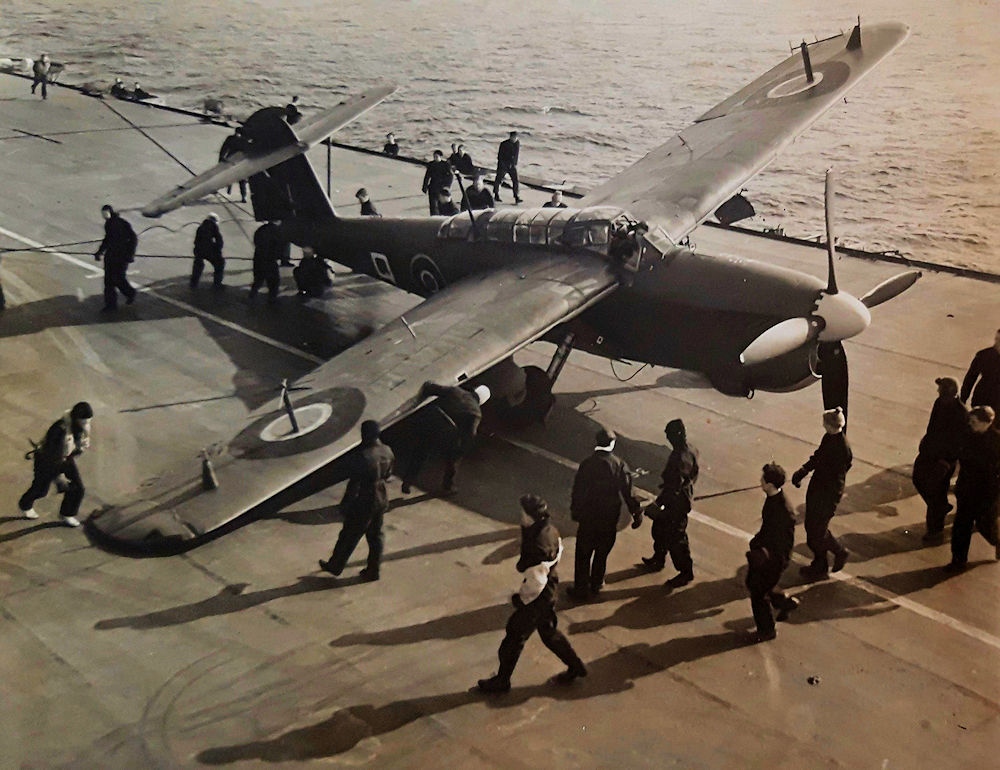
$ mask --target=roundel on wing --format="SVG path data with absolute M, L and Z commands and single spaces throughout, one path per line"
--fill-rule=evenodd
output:
M 851 73 L 850 65 L 842 61 L 833 60 L 814 64 L 814 81 L 810 84 L 801 70 L 795 73 L 779 76 L 763 86 L 746 100 L 744 107 L 749 108 L 775 106 L 791 101 L 808 100 L 836 90 L 847 81 Z
M 411 277 L 415 287 L 419 292 L 429 295 L 435 294 L 445 287 L 445 280 L 440 270 L 431 258 L 423 254 L 416 254 L 411 261 Z

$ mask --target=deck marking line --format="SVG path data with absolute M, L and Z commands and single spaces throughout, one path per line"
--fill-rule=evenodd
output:
M 62 252 L 48 250 L 46 246 L 2 227 L 0 227 L 0 233 L 8 237 L 23 243 L 40 252 L 53 255 L 59 258 L 83 268 L 92 274 L 89 277 L 103 276 L 103 272 L 95 267 L 94 265 Z
M 886 601 L 1000 650 L 1000 638 L 984 630 L 966 623 L 951 616 L 902 596 L 896 594 L 873 583 L 842 570 L 836 573 L 830 573 L 830 578 L 846 583 Z M 692 510 L 689 516 L 700 523 L 724 533 L 744 542 L 749 542 L 753 535 L 736 527 L 696 511 Z M 521 440 L 503 437 L 502 440 L 514 446 L 568 468 L 576 470 L 579 465 L 559 455 Z M 633 488 L 636 495 L 648 500 L 655 499 L 653 495 L 641 489 Z M 793 552 L 793 560 L 803 564 L 809 561 Z

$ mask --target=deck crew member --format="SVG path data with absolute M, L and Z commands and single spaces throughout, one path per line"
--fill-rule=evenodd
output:
M 105 235 L 94 257 L 99 262 L 104 257 L 104 305 L 101 312 L 117 311 L 118 305 L 117 291 L 125 296 L 127 304 L 133 304 L 137 291 L 127 280 L 128 265 L 134 260 L 137 246 L 137 237 L 131 225 L 115 211 L 111 205 L 105 204 L 101 210 L 104 220 Z
M 935 380 L 938 390 L 938 397 L 934 402 L 925 434 L 920 442 L 917 456 L 913 464 L 912 479 L 914 486 L 926 504 L 926 531 L 923 537 L 924 543 L 935 544 L 942 542 L 945 517 L 952 507 L 948 500 L 948 492 L 962 442 L 968 428 L 968 417 L 966 408 L 958 398 L 958 382 L 952 377 L 942 377 Z
M 131 94 L 125 86 L 121 77 L 116 77 L 115 82 L 110 89 L 110 94 L 116 98 L 126 100 L 131 98 Z
M 397 157 L 399 153 L 399 146 L 396 141 L 394 133 L 390 132 L 386 134 L 386 142 L 383 148 L 383 153 L 391 157 Z
M 360 214 L 363 216 L 369 216 L 380 217 L 381 215 L 375 206 L 371 201 L 368 191 L 362 187 L 357 191 L 355 196 L 359 202 L 360 206 Z
M 484 385 L 478 385 L 472 393 L 458 386 L 445 386 L 425 381 L 418 396 L 419 401 L 435 396 L 437 400 L 424 415 L 424 430 L 431 435 L 421 439 L 414 448 L 403 477 L 402 493 L 409 493 L 426 458 L 430 443 L 441 447 L 445 466 L 442 487 L 443 494 L 453 494 L 456 490 L 454 479 L 458 463 L 473 447 L 482 415 L 481 407 L 490 398 L 490 389 Z
M 501 142 L 498 149 L 497 168 L 495 176 L 493 194 L 496 201 L 501 202 L 499 190 L 505 176 L 510 176 L 515 202 L 520 204 L 519 189 L 519 183 L 517 171 L 517 165 L 519 158 L 519 151 L 520 145 L 517 131 L 510 131 L 508 139 Z
M 292 97 L 291 102 L 286 105 L 285 110 L 286 120 L 289 125 L 295 125 L 301 119 L 302 114 L 297 105 L 299 97 L 297 95 Z
M 293 277 L 295 281 L 300 295 L 316 298 L 322 297 L 328 288 L 332 286 L 329 267 L 324 259 L 316 254 L 312 247 L 306 245 L 303 249 L 303 255 L 298 266 L 293 269 Z
M 452 199 L 451 192 L 448 188 L 441 190 L 439 194 L 438 207 L 438 214 L 444 216 L 451 216 L 459 213 L 459 209 L 455 205 Z
M 273 305 L 277 300 L 280 282 L 279 261 L 282 255 L 285 242 L 278 228 L 278 221 L 269 221 L 257 229 L 254 234 L 253 275 L 249 298 L 253 300 L 262 285 L 266 284 L 268 289 L 268 302 Z
M 31 93 L 35 95 L 37 86 L 41 85 L 41 95 L 43 99 L 47 99 L 47 85 L 50 81 L 51 71 L 51 63 L 48 53 L 43 53 L 32 65 L 33 79 L 31 89 Z
M 843 568 L 848 558 L 848 550 L 830 533 L 829 526 L 844 492 L 846 475 L 853 462 L 853 455 L 844 431 L 846 420 L 841 407 L 822 412 L 825 433 L 817 449 L 803 466 L 792 475 L 793 485 L 799 487 L 804 477 L 812 471 L 813 475 L 807 488 L 805 521 L 806 543 L 814 555 L 813 562 L 800 570 L 803 576 L 812 580 L 827 579 L 829 570 L 828 552 L 834 552 L 832 571 L 836 572 Z
M 556 570 L 563 548 L 559 533 L 551 521 L 545 500 L 534 495 L 526 495 L 521 498 L 521 549 L 516 568 L 524 576 L 519 589 L 511 598 L 515 608 L 506 625 L 506 633 L 498 651 L 499 663 L 498 673 L 490 678 L 479 680 L 477 686 L 480 691 L 488 693 L 503 693 L 510 690 L 512 675 L 527 639 L 537 630 L 543 643 L 567 666 L 567 670 L 553 677 L 554 683 L 567 684 L 587 675 L 586 668 L 564 634 L 558 630 L 555 603 L 558 581 Z
M 494 205 L 493 197 L 490 191 L 485 185 L 481 175 L 477 174 L 473 177 L 473 186 L 465 188 L 461 206 L 462 210 L 479 210 L 492 209 Z
M 960 572 L 966 568 L 971 538 L 975 528 L 995 547 L 995 557 L 1000 561 L 1000 542 L 998 538 L 998 513 L 1000 509 L 1000 432 L 991 429 L 997 414 L 988 406 L 974 406 L 969 413 L 969 428 L 959 453 L 959 471 L 955 489 L 956 499 L 956 514 L 953 524 L 951 541 L 952 561 L 947 567 L 950 571 Z
M 674 567 L 679 573 L 665 583 L 672 588 L 681 587 L 693 581 L 693 563 L 686 531 L 689 514 L 692 508 L 694 489 L 699 473 L 698 452 L 687 440 L 686 429 L 682 420 L 674 418 L 665 425 L 665 435 L 672 449 L 661 475 L 660 492 L 655 501 L 646 507 L 646 516 L 652 519 L 652 533 L 654 552 L 652 557 L 643 557 L 642 561 L 646 568 L 655 571 L 663 570 L 668 552 Z
M 74 459 L 90 447 L 90 427 L 93 411 L 89 403 L 79 402 L 66 414 L 50 426 L 41 443 L 32 452 L 34 476 L 31 486 L 21 497 L 18 504 L 20 515 L 27 519 L 38 519 L 38 514 L 33 507 L 35 501 L 46 496 L 52 484 L 55 483 L 59 492 L 64 493 L 59 513 L 65 524 L 77 528 L 80 524 L 77 516 L 85 491 Z
M 471 176 L 476 173 L 476 169 L 470 155 L 465 150 L 463 144 L 458 144 L 449 158 L 449 162 L 455 172 L 467 176 Z
M 971 405 L 976 406 L 983 405 L 990 406 L 995 413 L 1000 413 L 1000 328 L 996 332 L 993 346 L 978 351 L 974 357 L 968 371 L 963 380 L 961 391 L 961 402 L 968 402 L 970 393 L 972 397 Z
M 223 283 L 225 260 L 223 256 L 224 241 L 218 225 L 219 219 L 218 215 L 213 212 L 208 214 L 196 231 L 193 248 L 194 258 L 190 283 L 192 289 L 197 287 L 204 268 L 204 262 L 209 262 L 213 268 L 213 288 L 217 290 L 224 288 Z
M 220 148 L 219 155 L 219 163 L 224 162 L 234 155 L 239 152 L 248 152 L 250 145 L 242 126 L 235 127 L 234 133 L 227 137 Z M 241 202 L 246 202 L 247 198 L 247 180 L 241 179 L 238 183 L 241 196 Z M 232 186 L 231 184 L 226 187 L 226 195 L 230 194 Z
M 552 192 L 550 200 L 543 204 L 543 208 L 567 208 L 567 204 L 562 199 L 562 191 L 556 190 Z
M 365 581 L 379 580 L 381 558 L 383 551 L 383 517 L 389 506 L 386 485 L 393 472 L 395 459 L 392 450 L 380 440 L 380 428 L 375 420 L 365 420 L 361 426 L 361 445 L 351 456 L 348 482 L 339 509 L 345 521 L 329 560 L 319 560 L 319 567 L 336 576 L 340 575 L 362 536 L 366 538 L 369 550 L 367 564 L 360 574 Z
M 452 174 L 451 167 L 445 159 L 442 150 L 433 150 L 433 160 L 427 164 L 422 186 L 422 191 L 428 194 L 429 210 L 430 215 L 437 215 L 439 211 L 440 194 L 442 190 L 449 189 L 452 183 Z
M 798 606 L 798 602 L 775 589 L 789 562 L 794 543 L 795 516 L 782 490 L 786 477 L 786 471 L 779 465 L 770 462 L 762 468 L 761 487 L 765 494 L 760 531 L 751 539 L 747 553 L 748 567 L 746 584 L 749 591 L 752 611 L 756 626 L 756 634 L 751 641 L 766 641 L 776 638 L 775 619 L 772 613 L 772 607 L 778 611 L 777 621 L 786 620 L 789 612 Z
M 581 463 L 575 476 L 571 496 L 571 518 L 578 523 L 574 570 L 574 585 L 569 593 L 572 598 L 583 602 L 592 594 L 596 595 L 603 589 L 608 557 L 615 543 L 622 502 L 626 505 L 634 521 L 641 521 L 641 505 L 633 493 L 631 475 L 627 464 L 613 453 L 616 441 L 614 432 L 602 427 L 596 434 L 596 443 L 592 454 Z

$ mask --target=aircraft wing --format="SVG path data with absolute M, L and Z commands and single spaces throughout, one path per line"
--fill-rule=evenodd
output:
M 277 398 L 245 419 L 230 442 L 213 461 L 219 489 L 204 491 L 199 460 L 193 457 L 184 467 L 142 483 L 134 502 L 96 512 L 87 522 L 99 535 L 122 544 L 153 548 L 196 539 L 250 511 L 357 446 L 361 421 L 375 418 L 384 428 L 418 409 L 418 394 L 425 380 L 454 385 L 481 373 L 615 289 L 619 281 L 606 261 L 594 256 L 576 254 L 514 263 L 503 269 L 468 277 L 440 292 L 313 371 L 298 383 L 309 388 L 293 394 L 299 433 L 292 435 L 289 421 Z
M 200 200 L 209 194 L 266 170 L 304 152 L 379 103 L 396 90 L 393 85 L 371 89 L 330 109 L 288 128 L 294 137 L 294 142 L 269 152 L 260 154 L 239 152 L 208 170 L 195 176 L 144 207 L 141 214 L 148 217 L 156 217 L 180 207 Z
M 742 184 L 774 159 L 781 150 L 843 96 L 909 35 L 908 27 L 895 22 L 856 27 L 850 38 L 843 34 L 807 46 L 814 78 L 811 84 L 805 78 L 803 57 L 799 51 L 700 117 L 695 123 L 618 175 L 592 191 L 579 203 L 580 207 L 607 204 L 618 206 L 650 224 L 659 224 L 674 242 L 679 241 L 721 204 L 738 192 Z M 860 35 L 860 45 L 855 45 L 855 35 Z

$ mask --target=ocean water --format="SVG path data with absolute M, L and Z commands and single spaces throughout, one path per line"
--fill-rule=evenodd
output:
M 789 54 L 789 45 L 849 29 L 859 11 L 863 21 L 897 20 L 911 25 L 911 39 L 745 188 L 759 211 L 751 226 L 781 226 L 789 234 L 811 237 L 823 231 L 823 173 L 831 165 L 840 173 L 837 231 L 842 244 L 897 251 L 916 258 L 1000 271 L 1000 4 L 995 0 L 862 0 L 842 10 L 820 0 L 705 0 L 700 3 L 666 0 L 467 2 L 456 0 L 176 0 L 161 2 L 90 0 L 0 0 L 0 56 L 35 56 L 42 50 L 67 63 L 66 82 L 137 80 L 171 104 L 198 109 L 206 97 L 221 99 L 227 113 L 241 118 L 260 105 L 281 103 L 298 94 L 305 110 L 327 106 L 377 83 L 398 83 L 398 94 L 338 134 L 340 140 L 380 149 L 385 132 L 393 129 L 406 154 L 423 157 L 456 141 L 464 142 L 477 163 L 490 165 L 498 143 L 512 128 L 522 133 L 521 173 L 591 186 L 616 173 Z

